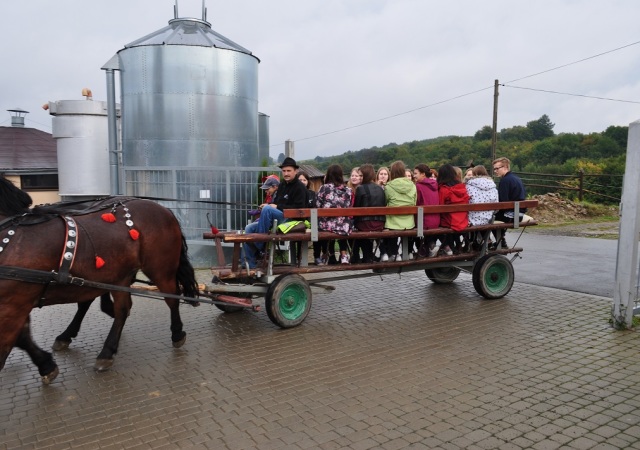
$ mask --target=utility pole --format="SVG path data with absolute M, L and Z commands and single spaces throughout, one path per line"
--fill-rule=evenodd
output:
M 494 96 L 493 119 L 492 137 L 491 148 L 491 163 L 496 159 L 497 132 L 498 99 L 499 93 L 498 91 L 499 81 L 496 79 L 494 83 Z M 493 164 L 491 164 L 491 170 L 491 175 L 494 176 Z

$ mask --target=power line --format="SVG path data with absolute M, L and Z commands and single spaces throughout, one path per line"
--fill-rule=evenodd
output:
M 489 86 L 464 94 L 459 95 L 451 98 L 413 109 L 399 113 L 344 128 L 315 135 L 299 139 L 294 139 L 293 142 L 298 142 L 338 133 L 352 129 L 357 128 L 415 112 L 416 111 L 442 104 L 461 98 L 481 92 L 492 88 L 494 86 Z M 533 77 L 573 65 L 605 55 L 639 44 L 640 40 L 632 43 L 585 58 L 542 71 L 506 82 L 511 83 Z M 563 95 L 572 95 L 604 100 L 625 102 L 632 103 L 638 103 L 638 102 L 605 98 L 584 96 L 577 94 L 565 94 Z M 284 143 L 270 145 L 270 147 L 275 147 L 284 145 Z M 559 94 L 563 94 L 558 92 L 539 90 L 542 92 L 546 92 Z M 507 86 L 505 83 L 503 86 L 507 87 L 518 88 L 515 86 Z M 527 88 L 519 88 L 521 89 L 529 89 Z
M 467 96 L 475 94 L 492 88 L 493 86 L 482 88 L 475 91 L 463 94 L 444 100 L 410 110 L 370 121 L 336 130 L 324 133 L 295 140 L 295 142 L 298 142 L 345 131 L 374 123 L 386 120 L 407 114 L 441 104 Z M 278 146 L 284 144 L 275 144 L 270 147 Z
M 50 125 L 40 123 L 34 120 L 30 119 L 30 122 L 32 122 L 46 128 L 50 130 L 52 129 L 52 126 Z
M 628 103 L 640 104 L 640 101 L 636 101 L 617 99 L 579 94 L 560 92 L 548 90 L 539 89 L 508 85 L 503 83 L 502 86 L 517 89 L 528 90 L 533 91 L 572 96 L 588 98 L 602 100 Z
M 565 64 L 549 69 L 519 78 L 512 80 L 506 82 L 511 83 L 529 78 L 546 73 L 570 66 L 576 64 L 592 59 L 627 48 L 635 45 L 640 44 L 640 40 L 632 43 L 601 53 L 585 58 L 569 63 Z

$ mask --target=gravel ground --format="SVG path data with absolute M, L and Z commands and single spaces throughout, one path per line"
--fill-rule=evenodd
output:
M 557 194 L 552 193 L 532 197 L 540 202 L 538 207 L 528 212 L 540 225 L 531 228 L 526 231 L 530 233 L 564 236 L 587 237 L 610 239 L 617 239 L 619 235 L 619 220 L 609 220 L 617 215 L 617 208 L 612 207 L 604 213 L 609 217 L 592 216 L 593 212 L 583 205 L 564 198 Z
M 559 225 L 545 225 L 532 227 L 527 229 L 527 233 L 553 235 L 563 236 L 586 237 L 608 239 L 617 239 L 619 235 L 619 221 L 613 221 L 611 222 L 583 223 L 579 222 Z

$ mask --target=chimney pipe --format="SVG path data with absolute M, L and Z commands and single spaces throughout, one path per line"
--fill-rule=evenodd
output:
M 24 127 L 25 123 L 25 117 L 29 112 L 20 108 L 17 108 L 13 109 L 7 110 L 8 112 L 13 113 L 11 119 L 12 119 L 11 123 L 12 127 Z

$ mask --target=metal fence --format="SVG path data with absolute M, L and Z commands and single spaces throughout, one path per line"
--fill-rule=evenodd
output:
M 591 174 L 585 174 L 582 170 L 575 174 L 550 174 L 519 172 L 515 172 L 523 181 L 527 189 L 527 193 L 532 195 L 563 191 L 567 193 L 569 197 L 577 198 L 579 201 L 586 200 L 596 203 L 619 203 L 622 196 L 622 189 L 623 175 Z
M 179 168 L 153 167 L 127 167 L 124 171 L 124 193 L 128 195 L 155 199 L 175 213 L 180 222 L 187 240 L 202 240 L 202 233 L 210 230 L 210 223 L 222 231 L 239 230 L 244 229 L 248 221 L 248 211 L 263 202 L 263 192 L 260 188 L 263 175 L 280 172 L 277 167 L 219 167 L 215 168 L 183 167 Z

